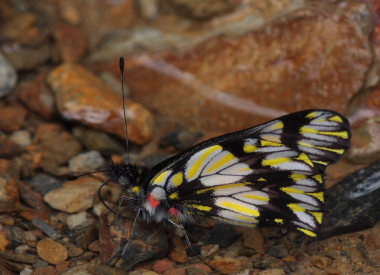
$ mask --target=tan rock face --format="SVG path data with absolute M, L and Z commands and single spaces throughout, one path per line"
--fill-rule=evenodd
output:
M 314 108 L 326 108 L 343 111 L 349 100 L 363 85 L 372 56 L 369 41 L 369 33 L 366 26 L 370 13 L 364 4 L 347 3 L 347 5 L 330 5 L 320 4 L 313 8 L 301 9 L 292 13 L 281 20 L 271 23 L 259 30 L 250 32 L 238 38 L 221 37 L 212 39 L 186 54 L 167 53 L 160 56 L 142 56 L 129 60 L 126 76 L 134 98 L 138 101 L 162 114 L 170 115 L 177 118 L 189 126 L 215 131 L 223 132 L 251 126 L 269 118 L 301 109 Z
M 48 239 L 41 240 L 37 245 L 37 252 L 40 258 L 52 264 L 57 264 L 62 262 L 66 260 L 68 256 L 68 253 L 66 247 L 61 244 L 56 242 L 51 239 L 47 238 Z
M 44 197 L 44 201 L 49 204 L 52 208 L 60 210 L 66 212 L 71 213 L 75 213 L 86 210 L 94 205 L 95 200 L 97 192 L 101 184 L 100 181 L 90 177 L 81 177 L 74 181 L 65 183 L 62 187 L 53 190 L 47 193 Z
M 125 136 L 123 113 L 121 109 L 121 97 L 115 93 L 105 84 L 93 74 L 81 66 L 73 64 L 65 64 L 54 70 L 48 77 L 48 81 L 55 93 L 58 109 L 65 118 L 75 120 L 94 128 L 103 130 L 109 133 L 118 135 L 123 139 Z M 133 141 L 140 144 L 145 143 L 152 138 L 154 125 L 152 114 L 141 105 L 130 101 L 126 101 L 126 115 L 128 123 L 128 130 L 129 138 Z

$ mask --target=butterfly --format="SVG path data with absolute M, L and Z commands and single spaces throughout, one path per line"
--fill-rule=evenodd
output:
M 349 122 L 345 117 L 335 111 L 315 109 L 295 112 L 251 128 L 227 134 L 207 140 L 158 164 L 142 173 L 138 172 L 137 167 L 130 164 L 119 164 L 111 163 L 106 171 L 109 180 L 118 183 L 124 191 L 131 196 L 126 200 L 137 210 L 135 221 L 141 218 L 145 221 L 158 223 L 167 222 L 183 229 L 182 225 L 193 222 L 200 216 L 212 218 L 225 223 L 242 226 L 254 227 L 262 225 L 279 225 L 316 238 L 322 223 L 324 200 L 324 174 L 327 166 L 338 161 L 349 147 L 351 136 Z

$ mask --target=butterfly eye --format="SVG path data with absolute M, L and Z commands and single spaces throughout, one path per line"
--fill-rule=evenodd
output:
M 132 182 L 130 177 L 126 176 L 122 176 L 118 177 L 118 183 L 123 187 L 127 187 L 131 185 L 131 181 Z

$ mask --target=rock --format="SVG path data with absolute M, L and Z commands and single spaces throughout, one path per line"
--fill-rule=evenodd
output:
M 182 239 L 177 236 L 173 236 L 171 240 L 172 242 L 172 246 L 173 246 L 169 254 L 169 258 L 176 262 L 180 263 L 184 263 L 188 261 L 188 257 L 186 252 L 187 246 L 187 245 L 182 242 Z
M 160 140 L 160 146 L 165 147 L 169 146 L 173 146 L 178 149 L 180 150 L 184 150 L 189 148 L 194 145 L 199 138 L 202 137 L 202 134 L 198 132 L 193 132 L 188 130 L 183 129 L 167 134 Z
M 26 147 L 30 145 L 31 143 L 31 135 L 29 131 L 25 130 L 17 130 L 19 131 L 14 131 L 10 136 L 10 140 L 15 143 L 21 147 Z
M 76 214 L 69 215 L 67 219 L 67 224 L 70 230 L 72 230 L 77 227 L 85 227 L 93 223 L 94 222 L 93 219 L 91 219 L 87 213 L 88 212 L 83 211 Z
M 4 157 L 6 158 L 13 157 L 20 154 L 22 152 L 22 148 L 19 145 L 12 141 L 4 135 L 0 133 L 0 157 Z
M 61 184 L 59 180 L 58 179 L 47 174 L 37 174 L 29 181 L 29 185 L 36 191 L 44 195 L 50 191 L 57 188 L 61 186 Z
M 94 205 L 95 200 L 97 192 L 101 184 L 100 180 L 90 177 L 81 177 L 74 181 L 65 183 L 62 187 L 53 190 L 47 193 L 44 197 L 45 202 L 49 204 L 53 208 L 62 211 L 70 213 L 75 213 L 86 210 Z
M 17 75 L 15 70 L 2 53 L 0 53 L 0 98 L 1 98 L 8 94 L 12 91 L 16 84 L 17 80 Z
M 206 1 L 182 0 L 169 0 L 177 9 L 180 13 L 192 18 L 201 19 L 208 19 L 215 16 L 231 12 L 241 4 L 242 0 L 215 0 L 204 2 Z
M 19 85 L 18 90 L 18 97 L 23 104 L 31 111 L 38 114 L 46 119 L 52 119 L 56 112 L 54 104 L 55 104 L 53 95 L 46 83 L 46 78 L 49 72 L 50 71 L 43 71 L 36 76 L 30 79 L 24 81 Z
M 89 245 L 98 239 L 98 230 L 95 224 L 90 224 L 90 225 L 84 228 L 80 227 L 75 228 L 74 232 L 73 233 L 75 241 L 75 244 L 79 246 L 83 249 L 88 249 Z M 95 254 L 91 252 L 92 253 L 86 253 L 90 251 L 88 251 L 81 255 L 82 258 L 83 256 L 83 260 L 89 258 L 93 258 Z
M 202 246 L 201 251 L 201 253 L 200 253 L 202 257 L 207 257 L 213 254 L 219 250 L 219 245 L 217 244 L 214 244 L 210 245 Z
M 88 249 L 93 252 L 99 252 L 100 250 L 100 245 L 99 240 L 97 240 L 93 241 L 93 242 L 89 244 Z
M 61 57 L 64 63 L 72 63 L 79 62 L 83 57 L 87 50 L 87 38 L 85 33 L 79 28 L 73 25 L 65 23 L 60 23 L 55 27 L 54 35 L 57 41 L 57 45 L 60 52 Z
M 169 270 L 173 269 L 175 265 L 176 264 L 172 261 L 168 259 L 159 259 L 161 260 L 156 260 L 153 264 L 153 271 L 157 273 L 162 274 Z
M 49 74 L 48 81 L 55 93 L 56 98 L 59 111 L 66 119 L 75 120 L 87 125 L 119 136 L 125 139 L 125 134 L 123 113 L 121 109 L 121 98 L 117 95 L 97 77 L 83 67 L 73 64 L 66 64 L 59 67 Z M 153 116 L 141 105 L 131 101 L 126 101 L 126 112 L 128 124 L 128 133 L 130 140 L 140 144 L 146 143 L 152 138 L 154 125 Z
M 66 260 L 68 256 L 68 253 L 66 247 L 56 242 L 51 239 L 47 238 L 48 239 L 41 240 L 37 245 L 37 252 L 40 258 L 41 258 L 52 264 L 57 264 L 62 262 Z
M 256 253 L 264 253 L 265 251 L 265 243 L 263 235 L 262 235 L 260 230 L 256 228 L 244 228 L 243 231 L 243 246 L 254 249 Z
M 78 154 L 80 155 L 75 156 L 69 160 L 69 169 L 74 173 L 82 173 L 95 171 L 102 167 L 105 163 L 105 161 L 98 151 L 90 151 L 89 152 Z
M 37 145 L 36 151 L 40 153 L 41 155 L 40 165 L 47 171 L 51 171 L 57 169 L 61 165 L 65 164 L 71 158 L 81 152 L 81 146 L 71 134 L 62 129 L 62 127 L 56 124 L 41 124 L 37 129 L 34 139 L 34 143 Z
M 125 272 L 119 269 L 115 268 L 106 265 L 98 264 L 87 263 L 71 268 L 70 269 L 60 274 L 63 275 L 75 275 L 84 274 L 101 275 L 105 274 L 110 275 L 125 275 Z
M 25 122 L 25 120 L 27 116 L 27 111 L 21 105 L 17 104 L 12 104 L 14 105 L 2 106 L 0 108 L 0 118 L 1 116 L 0 125 L 0 130 L 6 131 L 7 132 L 11 132 L 16 131 L 21 129 Z
M 65 21 L 73 25 L 80 25 L 81 29 L 85 32 L 89 44 L 89 48 L 92 49 L 105 40 L 115 32 L 130 28 L 131 24 L 136 21 L 136 3 L 133 1 L 125 1 L 125 0 L 116 2 L 102 1 L 96 1 L 89 3 L 84 0 L 69 0 L 58 4 L 60 15 Z M 86 17 L 81 15 L 86 14 Z
M 145 19 L 149 20 L 153 20 L 157 17 L 159 12 L 159 8 L 158 1 L 156 0 L 140 0 L 139 2 L 138 0 L 139 9 L 141 16 Z
M 4 54 L 9 61 L 16 70 L 32 70 L 42 64 L 46 62 L 51 56 L 51 46 L 46 40 L 44 43 L 39 45 L 33 46 L 22 45 L 12 44 L 4 45 L 3 48 L 7 49 L 3 51 Z
M 325 269 L 331 264 L 331 262 L 328 257 L 324 256 L 317 255 L 313 255 L 311 259 L 312 264 L 320 269 L 324 270 Z
M 301 109 L 321 107 L 343 111 L 350 99 L 362 86 L 371 63 L 372 57 L 369 39 L 370 11 L 364 3 L 350 2 L 345 5 L 333 4 L 334 8 L 324 2 L 319 2 L 287 14 L 279 20 L 274 20 L 261 28 L 239 37 L 222 37 L 214 38 L 183 54 L 176 54 L 171 51 L 154 56 L 144 55 L 127 60 L 126 78 L 134 98 L 139 102 L 158 112 L 176 118 L 186 126 L 202 131 L 223 133 L 252 126 L 279 115 Z M 364 53 L 349 61 L 345 56 L 357 51 Z M 324 41 L 334 50 L 326 51 L 325 45 L 320 41 Z
M 54 230 L 51 226 L 42 220 L 40 219 L 33 219 L 32 222 L 35 227 L 39 229 L 45 234 L 53 240 L 58 238 L 62 236 Z
M 284 270 L 283 269 L 275 268 L 270 268 L 272 269 L 267 269 L 259 272 L 258 275 L 284 275 L 286 274 Z
M 65 245 L 68 251 L 68 256 L 71 258 L 79 256 L 79 255 L 83 254 L 84 250 L 78 247 L 71 243 L 65 243 Z
M 129 273 L 127 274 L 129 275 L 160 275 L 157 273 L 152 271 L 144 270 L 135 270 L 137 271 L 133 271 Z
M 210 265 L 219 272 L 223 274 L 231 274 L 238 271 L 241 268 L 241 264 L 240 260 L 233 258 L 216 256 L 214 259 L 209 262 Z
M 103 132 L 82 127 L 75 127 L 73 130 L 73 134 L 88 150 L 92 150 L 99 151 L 100 153 L 109 155 L 111 154 L 124 152 L 127 149 L 120 144 L 117 140 L 113 138 L 109 135 Z
M 174 268 L 170 270 L 169 270 L 164 273 L 164 275 L 187 275 L 186 268 Z
M 19 200 L 19 194 L 17 184 L 15 180 L 11 178 L 9 178 L 4 175 L 0 176 L 0 205 L 4 205 L 4 206 L 8 205 L 17 204 Z
M 8 245 L 9 245 L 9 241 L 8 241 L 6 232 L 2 231 L 0 231 L 0 251 L 5 251 Z
M 351 146 L 347 156 L 350 161 L 356 163 L 368 164 L 380 159 L 380 132 L 379 128 L 380 108 L 380 86 L 378 85 L 370 92 L 366 91 L 367 96 L 366 96 L 365 100 L 361 99 L 364 96 L 359 96 L 349 105 L 359 105 L 359 107 L 351 108 L 356 109 L 349 117 L 351 124 L 352 133 Z
M 356 231 L 371 227 L 380 220 L 380 212 L 377 210 L 380 209 L 380 160 L 367 167 L 358 171 L 335 185 L 326 191 L 326 200 L 321 237 L 325 238 L 340 234 Z
M 166 256 L 168 252 L 168 243 L 167 236 L 162 227 L 154 226 L 151 224 L 137 223 L 134 234 L 134 238 L 130 243 L 124 254 L 116 264 L 116 266 L 121 265 L 122 268 L 128 271 L 132 269 L 136 264 L 154 258 L 158 258 Z M 113 261 L 117 260 L 116 253 L 120 253 L 129 238 L 130 238 L 131 222 L 129 221 L 120 222 L 109 227 L 103 221 L 99 227 L 99 231 L 101 247 L 101 254 L 106 256 L 105 261 Z M 115 249 L 115 241 L 116 241 L 118 245 Z M 116 254 L 112 257 L 111 259 L 111 254 Z
M 220 223 L 214 226 L 210 235 L 207 239 L 205 243 L 210 244 L 218 244 L 220 248 L 225 248 L 232 244 L 232 243 L 236 241 L 239 236 L 239 235 L 236 231 L 232 225 Z

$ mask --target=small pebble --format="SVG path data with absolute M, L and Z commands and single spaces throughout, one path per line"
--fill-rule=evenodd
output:
M 92 223 L 93 222 L 92 219 L 89 219 L 87 212 L 83 211 L 76 214 L 69 215 L 67 218 L 67 224 L 70 230 L 72 230 L 77 227 L 84 227 Z
M 45 194 L 52 190 L 57 188 L 61 186 L 61 184 L 59 180 L 54 177 L 51 176 L 46 174 L 38 174 L 32 178 L 29 183 L 30 186 L 36 191 L 44 195 Z
M 257 274 L 261 275 L 285 275 L 285 271 L 281 269 L 277 268 L 270 268 L 272 269 L 267 269 L 262 271 Z
M 16 84 L 17 80 L 17 75 L 15 70 L 12 66 L 6 59 L 3 54 L 0 53 L 0 98 L 6 95 L 12 91 Z
M 168 259 L 162 259 L 155 261 L 153 264 L 153 271 L 154 271 L 161 274 L 166 272 L 167 271 L 172 269 L 173 267 L 174 269 L 175 264 L 174 262 Z
M 229 257 L 225 257 L 217 256 L 212 260 L 210 261 L 210 265 L 218 271 L 223 274 L 231 274 L 238 271 L 241 267 L 241 263 L 239 259 Z
M 61 244 L 56 242 L 49 238 L 39 241 L 37 245 L 37 252 L 40 258 L 52 264 L 57 264 L 66 260 L 68 256 L 68 252 L 66 248 L 66 247 Z
M 23 130 L 19 130 L 14 132 L 10 135 L 10 140 L 22 147 L 26 147 L 30 145 L 31 143 L 31 135 L 29 131 Z
M 63 211 L 70 213 L 75 213 L 86 210 L 94 205 L 96 194 L 101 184 L 100 181 L 91 177 L 81 177 L 73 181 L 65 183 L 62 187 L 55 189 L 47 193 L 44 197 L 44 201 L 54 208 Z
M 69 169 L 74 173 L 78 173 L 91 172 L 96 170 L 100 168 L 104 165 L 105 162 L 103 158 L 98 151 L 89 151 L 89 152 L 79 154 L 79 155 L 75 156 L 69 160 Z
M 31 275 L 33 272 L 34 271 L 29 268 L 25 267 L 22 271 L 20 271 L 19 275 Z
M 210 244 L 212 245 L 208 245 L 202 246 L 201 251 L 201 253 L 202 257 L 206 257 L 211 255 L 219 250 L 219 245 L 217 244 Z

